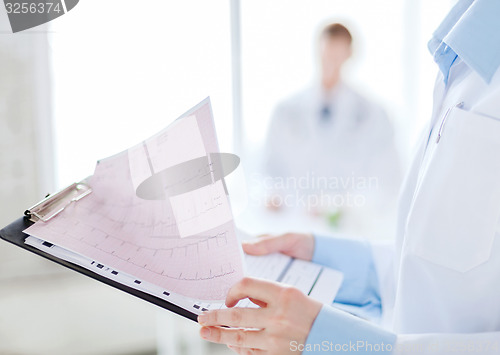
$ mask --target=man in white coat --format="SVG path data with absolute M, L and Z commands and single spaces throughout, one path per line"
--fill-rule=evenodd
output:
M 277 105 L 272 116 L 266 140 L 266 175 L 275 179 L 276 183 L 267 187 L 267 203 L 273 208 L 296 207 L 299 196 L 293 195 L 298 191 L 304 196 L 315 195 L 323 199 L 308 199 L 313 202 L 304 207 L 312 212 L 316 212 L 341 209 L 345 207 L 354 207 L 353 198 L 346 198 L 346 194 L 356 195 L 363 194 L 364 201 L 363 205 L 378 209 L 394 207 L 401 178 L 399 158 L 394 142 L 394 131 L 391 123 L 383 109 L 355 91 L 341 79 L 342 68 L 352 53 L 352 38 L 348 29 L 340 23 L 334 23 L 325 27 L 321 34 L 319 42 L 320 76 L 318 83 L 296 94 Z M 299 190 L 295 184 L 288 183 L 284 185 L 280 182 L 289 178 L 295 179 L 286 181 L 301 181 Z M 335 199 L 335 195 L 345 196 Z M 358 189 L 363 183 L 362 192 Z M 361 217 L 358 213 L 358 225 Z
M 391 246 L 376 245 L 355 241 L 300 234 L 264 238 L 252 244 L 245 245 L 246 252 L 256 254 L 278 251 L 331 266 L 345 272 L 345 281 L 335 301 L 340 305 L 353 304 L 371 316 L 381 315 L 381 325 L 360 319 L 329 305 L 318 304 L 297 290 L 254 279 L 244 279 L 230 290 L 226 302 L 231 308 L 238 299 L 249 297 L 262 306 L 258 309 L 228 309 L 200 315 L 201 335 L 206 339 L 227 344 L 241 354 L 276 354 L 304 352 L 331 353 L 454 354 L 500 354 L 500 348 L 500 25 L 500 0 L 459 0 L 435 33 L 428 46 L 439 68 L 434 95 L 434 109 L 427 133 L 422 139 L 404 186 L 400 201 L 397 242 Z M 233 328 L 218 328 L 225 324 Z

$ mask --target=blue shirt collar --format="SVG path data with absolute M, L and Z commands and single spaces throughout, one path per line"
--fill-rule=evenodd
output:
M 429 44 L 429 49 L 443 74 L 445 82 L 447 82 L 451 66 L 459 58 L 480 75 L 486 82 L 490 81 L 500 65 L 500 0 L 460 0 L 453 8 L 435 32 Z

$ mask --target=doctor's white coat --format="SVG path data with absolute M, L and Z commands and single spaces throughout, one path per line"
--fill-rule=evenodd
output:
M 398 353 L 432 354 L 463 353 L 500 354 L 500 132 L 500 75 L 498 71 L 489 85 L 462 61 L 451 68 L 449 83 L 445 86 L 442 75 L 438 76 L 435 89 L 432 120 L 426 135 L 422 139 L 403 188 L 400 200 L 396 248 L 392 251 L 381 245 L 373 245 L 374 257 L 380 283 L 384 315 L 383 324 L 398 334 L 396 349 L 407 349 Z

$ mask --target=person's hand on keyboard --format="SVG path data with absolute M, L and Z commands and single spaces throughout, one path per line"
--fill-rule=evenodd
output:
M 312 234 L 292 233 L 285 233 L 287 234 L 275 235 L 263 235 L 252 241 L 244 241 L 242 244 L 244 252 L 251 255 L 265 255 L 278 252 L 300 259 L 311 261 L 314 251 L 314 238 Z

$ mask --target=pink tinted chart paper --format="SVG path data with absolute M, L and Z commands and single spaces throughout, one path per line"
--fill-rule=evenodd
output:
M 80 254 L 180 295 L 202 300 L 223 300 L 230 286 L 243 276 L 241 251 L 237 239 L 227 194 L 222 179 L 188 191 L 159 199 L 148 200 L 139 198 L 136 194 L 137 187 L 156 172 L 191 160 L 219 152 L 210 104 L 208 98 L 156 135 L 129 150 L 98 162 L 95 172 L 88 182 L 94 192 L 76 203 L 70 204 L 61 214 L 48 222 L 38 222 L 24 232 Z M 205 175 L 211 170 L 208 166 L 198 172 Z

